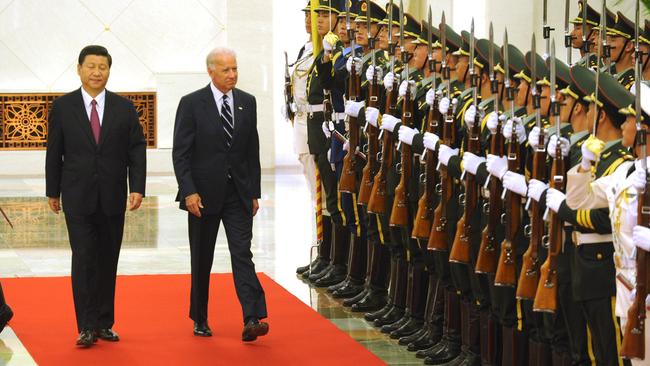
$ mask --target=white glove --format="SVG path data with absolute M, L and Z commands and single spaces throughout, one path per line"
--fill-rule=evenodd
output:
M 377 108 L 373 107 L 367 107 L 365 110 L 365 114 L 366 120 L 369 124 L 375 127 L 379 126 L 378 125 L 377 122 L 379 115 L 379 111 Z
M 354 61 L 354 63 L 356 74 L 359 74 L 362 70 L 363 64 L 361 58 L 355 57 L 348 57 L 347 61 L 346 62 L 346 68 L 349 73 L 351 73 L 351 69 Z
M 366 78 L 368 81 L 372 81 L 374 77 L 375 72 L 377 76 L 377 80 L 381 80 L 383 71 L 380 67 L 375 67 L 371 65 L 367 68 L 366 73 Z
M 399 91 L 399 96 L 403 98 L 406 94 L 407 90 L 408 87 L 412 100 L 415 96 L 417 91 L 417 87 L 415 81 L 411 80 L 407 81 L 405 80 L 400 84 Z
M 342 147 L 343 151 L 349 151 L 350 145 L 349 146 L 349 141 L 345 141 L 345 142 Z
M 345 114 L 346 114 L 351 117 L 357 118 L 361 109 L 365 107 L 365 103 L 364 101 L 360 101 L 358 102 L 349 100 L 345 102 Z
M 388 72 L 384 77 L 383 81 L 385 89 L 388 90 L 392 90 L 393 85 L 395 80 L 395 76 L 392 72 Z
M 505 118 L 504 114 L 499 116 L 496 112 L 491 112 L 488 116 L 487 123 L 486 121 L 486 126 L 492 134 L 496 134 L 498 132 L 497 130 L 499 122 L 499 120 L 503 121 Z
M 581 148 L 582 154 L 581 168 L 584 170 L 589 170 L 593 162 L 595 162 L 604 148 L 604 142 L 592 136 L 590 136 L 583 144 Z
M 446 145 L 442 144 L 439 146 L 439 150 L 438 159 L 439 161 L 442 165 L 447 166 L 450 158 L 459 154 L 459 149 L 457 148 L 453 149 Z
M 641 249 L 646 251 L 650 251 L 650 229 L 639 225 L 636 225 L 633 230 L 632 240 L 635 246 Z
M 415 135 L 419 133 L 418 129 L 408 127 L 403 125 L 399 128 L 398 135 L 398 140 L 410 146 L 412 143 Z
M 448 111 L 451 103 L 449 98 L 445 97 L 444 97 L 439 100 L 438 108 L 439 112 L 443 115 L 447 114 Z
M 550 137 L 549 142 L 547 148 L 548 155 L 552 157 L 552 158 L 556 158 L 556 151 L 558 140 L 557 134 Z M 563 157 L 567 157 L 569 153 L 570 143 L 568 139 L 562 137 L 560 138 L 561 144 L 561 152 Z M 532 130 L 531 133 L 532 135 Z
M 507 160 L 506 156 L 500 157 L 492 154 L 488 154 L 486 162 L 486 167 L 489 173 L 498 179 L 502 179 L 503 175 L 508 171 Z
M 517 137 L 517 141 L 521 144 L 525 142 L 527 137 L 522 122 L 521 118 L 516 117 L 508 120 L 502 129 L 502 133 L 505 138 L 509 140 L 513 137 L 512 134 L 513 122 L 515 125 L 515 132 Z
M 339 39 L 339 37 L 330 31 L 329 33 L 325 35 L 322 42 L 324 51 L 328 53 L 331 53 L 336 45 Z
M 425 98 L 426 103 L 431 107 L 433 106 L 435 99 L 435 92 L 432 88 L 427 91 Z
M 628 178 L 632 180 L 632 185 L 639 191 L 644 190 L 646 183 L 646 173 L 642 166 L 642 160 L 638 158 L 635 162 L 635 170 L 633 174 Z M 646 164 L 650 163 L 650 157 L 647 157 Z M 650 164 L 646 166 L 650 168 Z
M 463 166 L 466 171 L 474 175 L 476 175 L 477 170 L 479 165 L 485 162 L 486 160 L 484 157 L 476 155 L 470 152 L 465 151 L 463 155 Z
M 521 196 L 526 198 L 527 191 L 528 189 L 525 178 L 523 175 L 513 172 L 509 171 L 505 173 L 502 181 L 504 188 Z
M 472 105 L 465 111 L 464 120 L 469 130 L 473 127 L 475 121 L 477 110 L 476 111 L 476 106 Z
M 553 188 L 548 188 L 546 196 L 546 204 L 548 208 L 557 213 L 562 203 L 566 200 L 566 195 L 558 190 Z
M 528 188 L 528 197 L 536 201 L 537 202 L 539 202 L 542 195 L 548 188 L 548 184 L 536 179 L 532 179 L 529 181 Z
M 401 122 L 401 120 L 393 116 L 388 114 L 384 114 L 382 117 L 382 123 L 380 128 L 384 130 L 387 130 L 392 133 L 396 124 Z
M 434 151 L 436 150 L 438 141 L 439 141 L 439 137 L 435 134 L 426 131 L 423 137 L 423 144 L 427 150 L 428 149 Z
M 331 132 L 328 125 L 328 122 L 323 122 L 322 125 L 322 130 L 326 138 L 331 138 Z
M 539 146 L 539 139 L 541 131 L 542 130 L 538 127 L 536 126 L 531 129 L 531 130 L 528 136 L 528 142 L 530 147 L 534 150 L 536 150 Z

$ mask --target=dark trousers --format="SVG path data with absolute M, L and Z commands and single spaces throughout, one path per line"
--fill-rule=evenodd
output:
M 620 344 L 619 341 L 622 337 L 618 319 L 614 313 L 613 298 L 605 297 L 606 298 L 593 299 L 579 302 L 591 333 L 591 339 L 593 350 L 597 365 L 619 365 Z M 624 360 L 623 365 L 630 365 L 629 360 Z
M 235 185 L 229 182 L 226 189 L 226 198 L 220 213 L 216 215 L 204 215 L 200 218 L 188 213 L 188 222 L 191 259 L 191 279 L 190 318 L 197 322 L 206 322 L 208 316 L 207 312 L 209 293 L 210 272 L 212 267 L 216 240 L 221 221 L 224 223 L 231 259 L 232 269 L 237 296 L 242 307 L 244 323 L 251 318 L 263 319 L 267 317 L 266 305 L 264 292 L 256 274 L 251 251 L 252 227 L 253 221 L 252 214 L 244 205 L 236 191 Z
M 72 253 L 72 262 L 71 275 L 78 331 L 111 328 L 114 323 L 114 304 L 117 267 L 123 234 L 124 222 L 124 213 L 109 216 L 99 211 L 89 215 L 78 215 L 66 213 L 65 216 Z

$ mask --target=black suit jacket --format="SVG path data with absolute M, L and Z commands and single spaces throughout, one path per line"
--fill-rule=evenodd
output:
M 173 163 L 179 189 L 176 199 L 180 202 L 180 208 L 186 210 L 184 198 L 197 192 L 200 196 L 204 207 L 201 211 L 206 214 L 218 214 L 224 201 L 228 174 L 230 174 L 240 197 L 250 211 L 252 204 L 252 200 L 260 197 L 260 177 L 259 140 L 257 126 L 256 102 L 255 97 L 239 89 L 233 89 L 234 133 L 230 148 L 227 147 L 220 115 L 210 85 L 182 97 L 177 110 L 173 143 Z
M 127 175 L 130 192 L 145 193 L 146 168 L 146 144 L 137 113 L 131 101 L 107 90 L 99 144 L 95 142 L 80 89 L 57 98 L 54 102 L 49 117 L 46 162 L 46 196 L 51 197 L 61 197 L 64 210 L 68 213 L 82 215 L 96 213 L 99 202 L 102 212 L 108 215 L 122 214 L 126 210 L 127 192 Z

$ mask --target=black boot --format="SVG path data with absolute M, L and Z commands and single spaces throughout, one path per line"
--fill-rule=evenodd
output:
M 338 225 L 334 225 L 334 236 L 333 245 L 331 248 L 331 256 L 332 260 L 331 265 L 332 269 L 325 275 L 312 281 L 312 284 L 316 287 L 328 287 L 340 283 L 346 279 L 347 269 L 347 262 L 350 243 L 351 234 L 346 227 Z
M 382 326 L 380 330 L 383 333 L 389 334 L 394 331 L 398 329 L 407 323 L 410 319 L 411 318 L 410 309 L 406 308 L 401 318 L 400 318 L 396 321 Z
M 370 287 L 363 298 L 356 303 L 352 304 L 351 309 L 354 312 L 368 312 L 377 310 L 382 308 L 387 302 L 387 297 L 386 290 L 382 289 L 378 289 Z
M 516 326 L 510 327 L 504 325 L 502 328 L 503 348 L 502 353 L 502 366 L 517 366 L 525 364 L 528 364 L 528 356 L 525 345 L 528 345 L 527 333 L 517 330 Z
M 381 327 L 394 323 L 401 319 L 404 315 L 406 304 L 406 293 L 408 273 L 408 268 L 405 259 L 401 257 L 398 257 L 395 262 L 396 270 L 394 290 L 393 305 L 394 305 L 389 312 L 385 313 L 382 317 L 374 321 L 374 326 Z M 393 286 L 392 282 L 390 286 Z
M 479 356 L 480 350 L 480 343 L 479 339 L 480 333 L 480 315 L 478 307 L 473 304 L 469 301 L 461 301 L 461 340 L 462 338 L 461 354 L 453 360 L 447 363 L 443 364 L 443 366 L 481 366 L 481 361 Z
M 389 283 L 388 291 L 388 295 L 386 304 L 380 309 L 376 311 L 365 314 L 364 317 L 367 321 L 375 322 L 374 321 L 380 318 L 387 313 L 392 309 L 394 305 L 394 301 L 397 279 L 397 267 L 398 259 L 395 257 L 390 257 Z M 388 252 L 387 250 L 384 251 Z
M 444 292 L 440 285 L 440 282 L 435 275 L 434 268 L 429 266 L 428 271 L 429 281 L 428 279 L 427 299 L 425 307 L 425 322 L 426 334 L 419 339 L 408 344 L 407 350 L 413 352 L 428 349 L 435 345 L 440 339 L 442 335 L 444 312 Z
M 318 247 L 318 255 L 312 268 L 300 274 L 303 279 L 308 280 L 310 276 L 315 274 L 320 273 L 327 268 L 331 260 L 330 254 L 332 242 L 332 222 L 330 216 L 323 216 L 322 220 L 323 238 Z
M 434 346 L 430 352 L 426 355 L 425 364 L 430 365 L 438 365 L 446 363 L 454 359 L 460 354 L 460 309 L 459 296 L 454 289 L 448 289 L 445 293 L 445 302 L 446 312 L 444 333 L 441 341 L 442 345 L 440 347 Z
M 339 299 L 347 299 L 354 298 L 365 290 L 364 285 L 355 281 L 351 279 L 346 281 L 345 285 L 340 287 L 336 290 L 332 292 L 332 297 Z M 345 301 L 344 304 L 345 306 Z
M 572 362 L 570 354 L 564 352 L 560 353 L 553 351 L 552 354 L 552 365 L 555 366 L 571 366 Z
M 427 325 L 423 324 L 421 328 L 419 329 L 414 333 L 410 335 L 399 338 L 398 343 L 399 345 L 406 346 L 421 339 L 425 337 L 428 337 L 429 330 Z
M 529 354 L 528 361 L 530 366 L 542 366 L 551 365 L 551 357 L 550 348 L 547 343 L 539 342 L 529 338 L 528 346 L 529 344 Z
M 428 276 L 424 269 L 424 264 L 419 261 L 413 261 L 409 267 L 409 283 L 410 295 L 407 301 L 407 305 L 410 311 L 411 317 L 408 322 L 401 327 L 390 334 L 391 339 L 398 339 L 409 336 L 420 330 L 424 327 L 424 315 L 426 303 L 426 291 L 428 283 Z M 409 343 L 408 341 L 405 345 Z
M 485 309 L 480 312 L 480 348 L 481 362 L 483 366 L 496 366 L 499 364 L 497 358 L 497 345 L 500 338 L 498 332 L 499 334 L 500 327 L 497 321 L 490 313 L 489 309 Z
M 327 288 L 327 292 L 332 294 L 341 288 L 342 288 L 349 285 L 349 280 L 347 277 L 345 280 L 338 283 Z

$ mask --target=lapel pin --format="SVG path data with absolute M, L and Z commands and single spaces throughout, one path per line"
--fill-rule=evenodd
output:
M 239 111 L 240 110 L 242 110 L 244 109 L 240 106 L 238 106 Z

